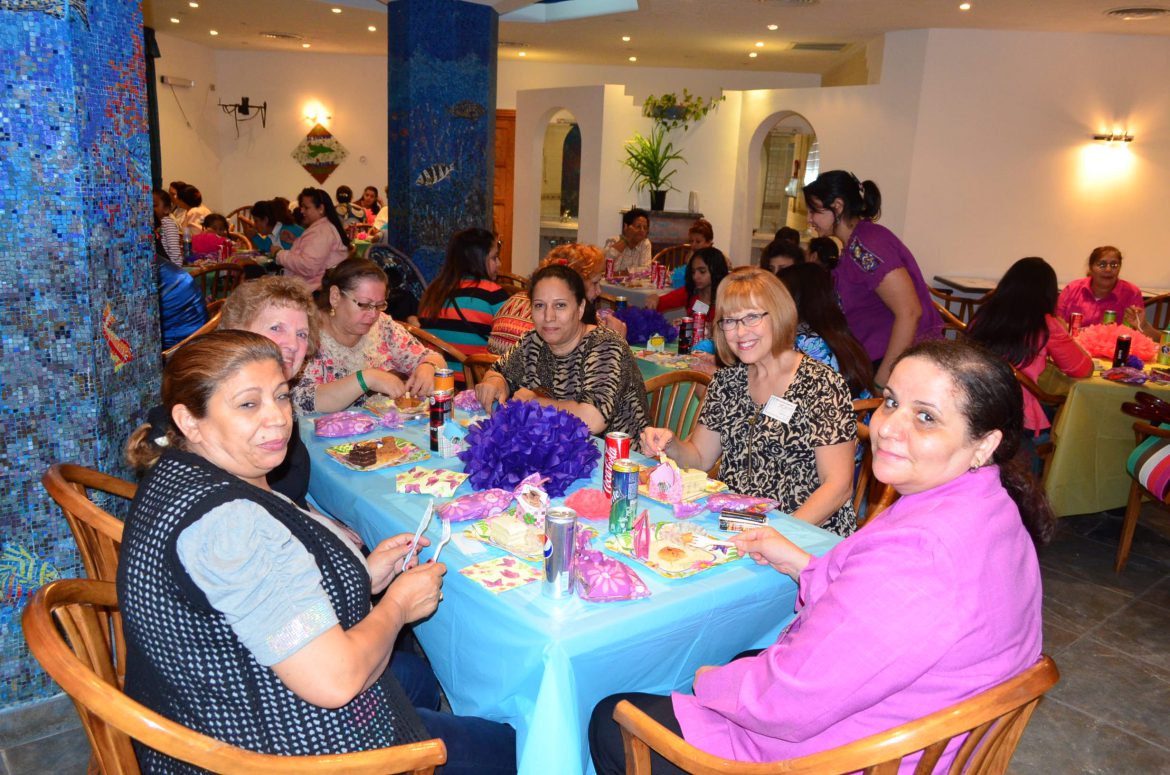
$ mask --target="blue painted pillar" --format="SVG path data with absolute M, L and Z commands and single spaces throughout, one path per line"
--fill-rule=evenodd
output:
M 51 462 L 70 461 L 128 477 L 121 459 L 123 443 L 149 403 L 157 400 L 160 368 L 156 281 L 151 242 L 150 159 L 140 0 L 39 0 L 0 4 L 0 146 L 0 209 L 5 225 L 0 231 L 0 519 L 0 710 L 47 697 L 58 692 L 26 650 L 18 619 L 27 596 L 49 579 L 83 575 L 79 557 L 63 515 L 44 491 L 39 479 Z
M 456 230 L 473 226 L 491 228 L 494 158 L 498 14 L 491 7 L 458 0 L 398 0 L 389 4 L 389 35 L 388 198 L 390 242 L 411 255 L 429 280 L 434 277 L 443 260 L 448 240 Z

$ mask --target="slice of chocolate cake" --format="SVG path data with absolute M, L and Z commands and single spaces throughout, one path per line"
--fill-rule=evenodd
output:
M 347 455 L 347 460 L 353 465 L 365 468 L 374 465 L 377 459 L 378 444 L 372 440 L 355 443 Z

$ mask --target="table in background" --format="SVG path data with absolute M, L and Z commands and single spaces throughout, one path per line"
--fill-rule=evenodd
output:
M 1124 506 L 1127 500 L 1131 480 L 1126 471 L 1126 459 L 1135 447 L 1132 425 L 1136 420 L 1120 411 L 1121 402 L 1132 401 L 1136 391 L 1143 390 L 1170 401 L 1170 386 L 1151 384 L 1137 385 L 1114 382 L 1095 375 L 1085 379 L 1071 379 L 1050 365 L 1041 376 L 1039 386 L 1052 393 L 1067 393 L 1067 398 L 1053 425 L 1052 433 L 1055 446 L 1045 485 L 1056 516 L 1092 513 Z
M 601 285 L 602 293 L 611 296 L 624 296 L 631 307 L 644 307 L 646 300 L 652 295 L 661 296 L 673 289 L 669 288 L 661 289 L 654 287 L 636 287 L 632 288 L 604 281 Z
M 992 280 L 962 276 L 941 276 L 937 275 L 933 278 L 936 283 L 942 284 L 961 292 L 981 295 L 991 291 L 998 284 L 998 280 Z M 1143 287 L 1141 289 L 1144 298 L 1147 299 L 1170 292 L 1167 288 Z M 1059 286 L 1062 290 L 1068 282 L 1060 282 Z
M 455 712 L 508 722 L 517 728 L 519 772 L 527 775 L 593 772 L 588 757 L 586 730 L 591 710 L 598 700 L 620 691 L 666 692 L 691 689 L 695 669 L 706 664 L 723 664 L 744 649 L 768 646 L 792 617 L 797 587 L 788 577 L 745 558 L 684 579 L 666 579 L 629 560 L 653 594 L 647 599 L 600 604 L 573 599 L 558 602 L 542 598 L 538 581 L 496 596 L 457 572 L 463 567 L 504 553 L 483 543 L 481 553 L 468 555 L 455 541 L 442 554 L 448 570 L 444 583 L 444 601 L 432 617 L 414 628 Z M 370 472 L 351 471 L 327 456 L 324 449 L 338 441 L 315 438 L 311 421 L 299 424 L 313 461 L 310 493 L 316 504 L 358 530 L 368 547 L 389 536 L 415 530 L 428 496 L 396 494 L 393 476 L 410 465 Z M 788 516 L 771 513 L 771 523 L 812 554 L 823 554 L 840 538 Z M 427 448 L 427 428 L 414 422 L 395 434 Z M 433 455 L 417 465 L 462 470 L 462 462 Z M 643 498 L 654 522 L 671 518 L 668 508 Z M 570 489 L 601 486 L 599 469 L 590 480 L 580 480 Z M 714 529 L 716 520 L 708 514 L 693 521 Z M 426 535 L 437 542 L 440 522 L 436 519 Z M 606 523 L 581 520 L 603 532 Z M 466 482 L 456 494 L 472 491 Z
M 648 349 L 643 345 L 632 345 L 631 350 L 635 356 L 635 360 L 645 381 L 653 377 L 681 370 L 688 369 L 700 371 L 713 376 L 716 366 L 713 356 L 693 354 L 678 356 L 677 351 L 677 342 L 666 345 L 664 353 L 647 356 L 638 355 Z

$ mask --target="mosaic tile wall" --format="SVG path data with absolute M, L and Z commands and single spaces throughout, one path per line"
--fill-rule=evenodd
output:
M 492 7 L 455 0 L 400 0 L 389 5 L 389 75 L 388 158 L 407 161 L 390 165 L 388 195 L 390 233 L 401 235 L 399 247 L 409 254 L 429 280 L 434 277 L 444 258 L 448 240 L 455 231 L 473 226 L 491 228 L 494 157 L 498 15 Z
M 38 480 L 52 461 L 73 461 L 129 478 L 120 456 L 126 437 L 158 394 L 159 348 L 155 273 L 150 242 L 149 152 L 139 0 L 0 0 L 0 143 L 0 275 L 0 541 L 0 709 L 53 695 L 58 691 L 27 652 L 19 626 L 19 614 L 28 595 L 49 579 L 82 575 L 77 549 L 63 517 Z

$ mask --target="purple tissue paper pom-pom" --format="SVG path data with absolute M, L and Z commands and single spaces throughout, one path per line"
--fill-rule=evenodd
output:
M 550 479 L 543 487 L 551 497 L 560 497 L 575 480 L 589 476 L 602 455 L 583 421 L 568 413 L 551 407 L 542 407 L 538 402 L 512 400 L 503 405 L 489 418 L 471 426 L 466 437 L 468 448 L 458 455 L 473 487 L 477 490 L 496 488 L 511 490 L 523 479 L 533 473 L 539 473 Z
M 637 307 L 628 307 L 615 313 L 617 317 L 627 325 L 627 341 L 632 344 L 646 343 L 650 336 L 656 333 L 663 335 L 667 342 L 672 342 L 677 339 L 678 333 L 676 326 L 669 322 L 661 313 L 656 310 Z

